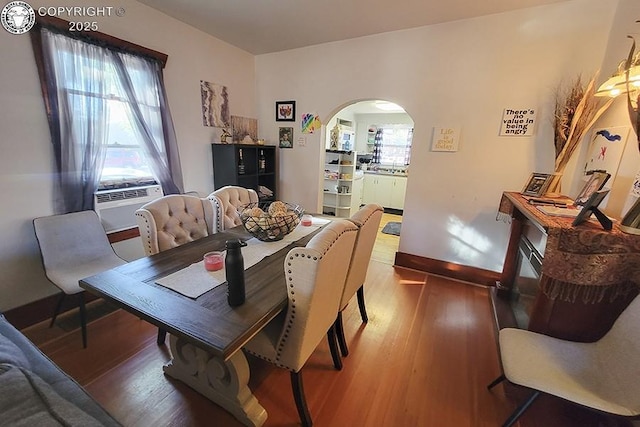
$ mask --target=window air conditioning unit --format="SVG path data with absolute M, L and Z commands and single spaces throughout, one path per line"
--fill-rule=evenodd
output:
M 148 186 L 98 191 L 94 194 L 94 209 L 98 215 L 107 233 L 119 231 L 135 227 L 137 227 L 135 212 L 138 208 L 147 203 L 163 196 L 163 192 L 160 185 L 152 185 Z

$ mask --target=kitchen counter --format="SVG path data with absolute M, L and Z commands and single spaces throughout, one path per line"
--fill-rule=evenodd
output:
M 407 177 L 408 175 L 407 173 L 399 172 L 383 171 L 367 170 L 363 172 L 365 173 L 363 174 L 380 175 L 386 175 L 400 177 Z

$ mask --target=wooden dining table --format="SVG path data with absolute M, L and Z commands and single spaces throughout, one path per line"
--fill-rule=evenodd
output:
M 163 368 L 165 374 L 182 381 L 231 413 L 247 426 L 261 426 L 266 420 L 267 414 L 248 387 L 249 369 L 247 360 L 240 348 L 287 306 L 287 295 L 284 272 L 284 259 L 289 250 L 297 246 L 304 246 L 322 227 L 318 227 L 309 234 L 293 242 L 245 270 L 246 301 L 242 306 L 232 307 L 228 305 L 226 282 L 193 299 L 157 284 L 157 280 L 201 261 L 205 253 L 224 249 L 227 239 L 247 240 L 251 237 L 241 225 L 153 255 L 138 259 L 118 267 L 80 280 L 82 288 L 167 331 L 170 335 L 169 340 L 171 359 Z

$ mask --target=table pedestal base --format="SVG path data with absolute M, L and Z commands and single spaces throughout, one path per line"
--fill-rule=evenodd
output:
M 246 426 L 258 427 L 263 425 L 267 417 L 267 412 L 259 403 L 248 387 L 249 373 L 249 368 L 247 360 L 242 351 L 238 351 L 226 361 L 170 334 L 170 348 L 173 359 L 162 368 L 166 374 L 185 383 L 209 399 L 227 410 Z

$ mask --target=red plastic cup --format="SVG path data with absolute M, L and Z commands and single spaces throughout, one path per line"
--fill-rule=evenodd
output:
M 203 256 L 205 269 L 208 271 L 216 271 L 221 270 L 224 266 L 224 260 L 223 253 L 218 251 L 214 251 L 212 252 L 208 252 Z

